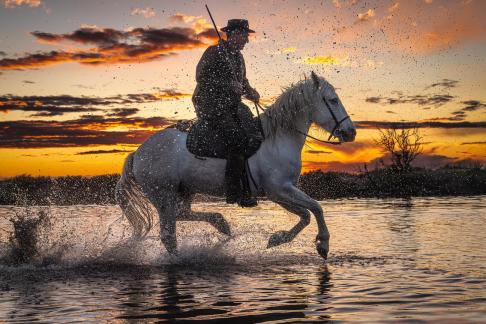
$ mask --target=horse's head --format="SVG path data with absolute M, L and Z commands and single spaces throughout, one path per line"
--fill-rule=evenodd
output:
M 312 102 L 312 108 L 310 117 L 311 121 L 331 133 L 329 139 L 336 137 L 342 142 L 350 142 L 354 141 L 356 134 L 356 129 L 352 121 L 346 111 L 333 86 L 324 79 L 311 72 L 311 78 L 314 90 L 310 99 Z

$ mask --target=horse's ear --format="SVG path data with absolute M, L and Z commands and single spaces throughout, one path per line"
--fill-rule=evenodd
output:
M 319 87 L 320 83 L 318 76 L 316 75 L 314 71 L 312 71 L 311 74 L 312 79 L 314 83 L 314 87 L 317 89 Z

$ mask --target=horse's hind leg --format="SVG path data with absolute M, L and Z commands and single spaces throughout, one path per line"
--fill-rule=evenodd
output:
M 188 194 L 182 194 L 181 197 L 181 201 L 179 204 L 179 212 L 177 220 L 184 221 L 203 221 L 208 223 L 221 233 L 230 236 L 231 232 L 229 224 L 223 216 L 222 214 L 215 212 L 195 212 L 191 210 L 191 203 L 194 195 Z
M 176 192 L 172 195 L 167 196 L 163 199 L 159 198 L 155 206 L 158 212 L 160 221 L 160 237 L 162 242 L 167 250 L 171 254 L 177 254 L 176 222 L 178 211 Z
M 290 242 L 310 223 L 310 212 L 306 209 L 302 207 L 281 202 L 277 203 L 290 212 L 299 216 L 300 220 L 297 224 L 288 231 L 280 231 L 273 234 L 270 238 L 268 243 L 267 248 L 269 248 Z

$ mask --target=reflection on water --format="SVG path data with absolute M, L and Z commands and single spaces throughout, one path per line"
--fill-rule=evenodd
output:
M 234 235 L 229 240 L 206 224 L 186 222 L 177 224 L 181 255 L 175 259 L 167 256 L 157 239 L 157 232 L 145 242 L 137 243 L 125 241 L 127 225 L 116 206 L 86 206 L 52 207 L 50 232 L 41 249 L 44 257 L 56 254 L 55 262 L 47 266 L 26 265 L 15 267 L 0 264 L 0 321 L 53 322 L 89 321 L 94 322 L 156 322 L 162 320 L 186 320 L 259 322 L 264 321 L 345 321 L 352 320 L 370 322 L 389 321 L 483 321 L 486 317 L 486 252 L 484 240 L 486 225 L 486 197 L 454 197 L 399 200 L 362 199 L 322 201 L 331 235 L 331 255 L 327 263 L 318 257 L 313 245 L 316 229 L 313 223 L 290 244 L 269 250 L 264 248 L 272 232 L 291 228 L 298 218 L 285 212 L 275 204 L 264 202 L 256 209 L 244 210 L 215 203 L 198 204 L 195 209 L 220 211 L 229 219 Z M 8 220 L 18 209 L 11 207 L 0 207 L 0 241 L 5 249 L 10 228 Z

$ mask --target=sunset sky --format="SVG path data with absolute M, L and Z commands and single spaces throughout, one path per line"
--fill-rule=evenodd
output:
M 425 143 L 424 152 L 417 165 L 435 167 L 464 160 L 486 161 L 486 1 L 466 0 L 365 1 L 361 0 L 281 1 L 146 1 L 2 0 L 0 4 L 0 178 L 22 174 L 41 175 L 94 175 L 120 172 L 124 157 L 154 132 L 177 120 L 195 117 L 190 96 L 195 88 L 195 67 L 205 48 L 217 40 L 204 6 L 208 4 L 219 27 L 224 27 L 229 18 L 247 18 L 255 32 L 243 52 L 249 81 L 260 93 L 265 104 L 271 103 L 285 87 L 314 71 L 334 85 L 345 107 L 358 128 L 356 142 L 336 147 L 309 141 L 303 151 L 304 171 L 315 169 L 355 171 L 365 163 L 373 166 L 384 154 L 373 140 L 377 135 L 376 127 L 389 127 L 403 122 L 420 127 Z M 312 135 L 326 137 L 323 132 L 312 130 Z

